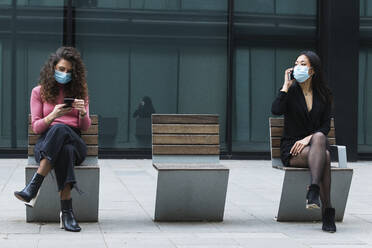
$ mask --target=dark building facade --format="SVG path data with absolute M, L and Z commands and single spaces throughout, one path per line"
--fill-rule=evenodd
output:
M 268 123 L 272 101 L 283 82 L 284 69 L 292 66 L 299 52 L 303 50 L 314 50 L 321 56 L 327 80 L 335 95 L 334 112 L 337 139 L 338 143 L 347 145 L 349 160 L 372 159 L 372 69 L 368 60 L 372 57 L 372 0 L 353 1 L 319 0 L 298 1 L 294 0 L 67 0 L 0 0 L 0 157 L 17 157 L 26 155 L 27 141 L 27 119 L 31 89 L 37 85 L 40 69 L 50 54 L 63 45 L 72 45 L 80 50 L 87 68 L 91 112 L 100 115 L 100 157 L 151 157 L 150 118 L 144 114 L 136 115 L 143 105 L 151 104 L 155 113 L 219 113 L 221 130 L 221 155 L 226 158 L 248 159 L 269 158 L 269 136 Z

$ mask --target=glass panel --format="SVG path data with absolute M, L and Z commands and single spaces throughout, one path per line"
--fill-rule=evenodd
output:
M 0 40 L 0 101 L 0 147 L 11 147 L 11 108 L 10 110 L 11 103 L 11 85 L 10 81 L 11 75 L 11 63 L 7 63 L 7 61 L 11 61 L 11 42 L 9 37 L 1 37 Z
M 14 25 L 12 18 L 12 9 L 3 9 L 0 2 L 0 15 L 3 20 L 0 25 L 0 127 L 0 147 L 12 147 L 11 141 L 12 133 L 16 135 L 16 147 L 27 148 L 27 130 L 29 109 L 30 109 L 29 103 L 31 91 L 38 83 L 38 79 L 41 68 L 51 52 L 55 51 L 62 44 L 63 26 L 63 7 L 32 7 L 28 4 L 32 1 L 17 1 L 18 5 L 17 8 L 25 8 L 20 5 L 27 5 L 28 11 L 16 11 L 17 14 Z M 10 112 L 12 104 L 16 104 L 16 110 L 15 127 L 12 129 L 12 116 Z M 16 87 L 15 92 L 16 96 L 12 96 L 12 85 Z M 15 76 L 15 82 L 12 82 L 12 76 L 13 71 Z M 12 61 L 15 61 L 16 67 L 12 69 Z M 36 1 L 40 4 L 50 1 Z M 15 56 L 13 57 L 12 49 L 15 49 Z M 47 4 L 50 6 L 53 1 Z M 13 26 L 17 28 L 12 30 Z
M 298 15 L 296 16 L 302 15 L 307 16 L 305 15 L 312 16 L 316 16 L 317 12 L 317 1 L 315 0 L 308 1 L 288 0 L 276 0 L 276 12 L 277 14 L 288 15 Z
M 32 6 L 55 7 L 63 7 L 64 5 L 64 1 L 58 0 L 17 0 L 17 5 L 20 6 Z
M 76 6 L 76 47 L 81 51 L 88 70 L 88 80 L 92 113 L 100 115 L 100 146 L 104 148 L 151 148 L 151 126 L 150 117 L 152 112 L 161 113 L 211 113 L 220 115 L 221 135 L 222 148 L 224 147 L 225 137 L 226 96 L 227 80 L 226 76 L 227 58 L 227 0 L 209 1 L 131 0 L 119 6 L 119 1 L 96 1 L 97 10 L 93 13 L 83 6 Z M 120 11 L 108 9 L 112 6 L 121 7 Z
M 363 153 L 372 153 L 372 131 L 370 127 L 372 126 L 372 64 L 369 60 L 372 56 L 372 48 L 362 48 L 359 54 L 359 94 L 358 101 L 359 99 L 358 108 L 358 152 Z
M 372 16 L 372 0 L 360 0 L 360 37 L 363 39 L 371 39 L 372 37 L 372 31 L 371 33 L 372 27 L 372 21 L 370 17 Z
M 290 36 L 298 38 L 307 38 L 316 39 L 317 15 L 317 0 L 304 1 L 290 0 L 235 0 L 234 11 L 235 15 L 234 20 L 235 32 L 238 37 L 246 37 L 251 39 L 254 36 L 262 36 L 262 35 L 270 37 L 277 36 Z
M 4 1 L 0 1 L 0 16 L 2 21 L 0 23 L 0 89 L 0 147 L 11 147 L 11 99 L 11 74 L 12 66 L 11 61 L 12 41 L 11 30 L 10 30 L 12 19 L 12 13 L 6 5 L 10 5 L 12 1 L 6 1 L 2 0 Z
M 240 47 L 236 49 L 235 60 L 235 74 L 233 104 L 233 151 L 238 152 L 258 152 L 269 151 L 269 123 L 268 119 L 271 115 L 271 107 L 272 103 L 283 83 L 283 76 L 285 70 L 293 65 L 298 55 L 303 49 L 265 48 L 267 47 Z

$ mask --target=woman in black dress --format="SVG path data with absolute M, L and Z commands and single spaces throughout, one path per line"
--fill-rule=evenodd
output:
M 285 166 L 301 167 L 309 167 L 311 175 L 311 184 L 308 188 L 308 192 L 306 198 L 306 208 L 310 209 L 315 208 L 320 208 L 319 195 L 322 203 L 322 217 L 323 223 L 322 230 L 330 232 L 336 232 L 335 219 L 335 210 L 331 204 L 330 198 L 331 176 L 329 147 L 327 137 L 330 127 L 332 99 L 332 94 L 322 77 L 320 57 L 312 51 L 303 51 L 296 60 L 294 68 L 290 68 L 285 71 L 284 79 L 284 83 L 272 105 L 272 113 L 275 115 L 284 115 L 284 132 L 281 141 L 281 157 L 282 161 Z

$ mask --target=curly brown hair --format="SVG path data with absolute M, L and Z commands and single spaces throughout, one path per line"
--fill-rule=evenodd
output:
M 73 47 L 59 47 L 55 53 L 52 53 L 42 68 L 40 73 L 39 84 L 41 87 L 41 96 L 44 101 L 51 103 L 56 103 L 56 99 L 59 93 L 59 87 L 54 77 L 55 67 L 62 58 L 70 62 L 72 66 L 71 78 L 70 82 L 64 85 L 64 93 L 66 97 L 69 97 L 81 99 L 88 101 L 88 90 L 86 78 L 86 68 L 77 49 Z

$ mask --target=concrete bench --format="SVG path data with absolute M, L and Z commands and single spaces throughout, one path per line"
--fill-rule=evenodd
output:
M 276 217 L 277 221 L 321 221 L 321 210 L 317 209 L 309 210 L 305 208 L 305 199 L 307 191 L 307 186 L 310 182 L 310 173 L 308 168 L 303 168 L 287 167 L 283 166 L 280 156 L 280 140 L 283 134 L 284 120 L 283 118 L 269 118 L 270 132 L 270 142 L 272 165 L 273 168 L 284 171 L 284 176 L 281 197 L 278 212 Z M 328 140 L 331 146 L 335 147 L 337 149 L 338 161 L 338 167 L 331 167 L 331 175 L 332 179 L 331 184 L 331 201 L 333 206 L 336 210 L 336 221 L 342 221 L 344 216 L 348 196 L 352 178 L 353 169 L 347 167 L 346 149 L 345 146 L 336 146 L 334 122 L 332 118 L 331 125 L 331 129 L 328 135 Z
M 72 193 L 74 213 L 77 220 L 81 222 L 98 222 L 98 216 L 100 169 L 98 163 L 98 115 L 91 115 L 92 124 L 87 131 L 83 131 L 81 136 L 87 146 L 87 156 L 81 165 L 74 167 L 79 188 L 84 192 L 81 196 L 74 189 Z M 53 171 L 47 175 L 40 189 L 40 192 L 34 208 L 26 207 L 26 222 L 59 222 L 60 200 L 54 171 Z M 34 146 L 36 143 L 39 136 L 34 133 L 31 127 L 31 116 L 29 116 L 28 144 L 28 164 L 25 168 L 26 184 L 30 181 L 32 177 L 39 167 L 34 157 Z
M 152 114 L 152 138 L 153 166 L 158 172 L 155 212 L 154 221 L 222 221 L 224 212 L 229 173 L 229 169 L 223 166 L 219 162 L 219 132 L 218 115 L 166 115 Z

